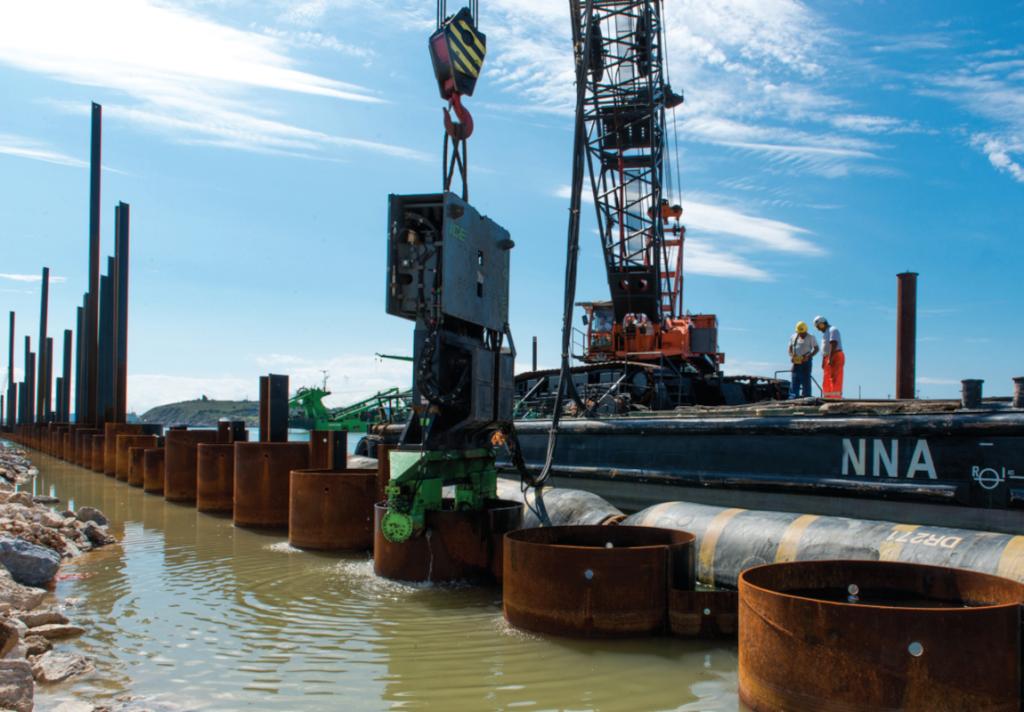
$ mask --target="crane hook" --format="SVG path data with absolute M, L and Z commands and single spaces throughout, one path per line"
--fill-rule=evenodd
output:
M 452 92 L 449 101 L 449 106 L 444 109 L 444 122 L 446 133 L 457 142 L 468 139 L 473 134 L 474 124 L 473 119 L 469 111 L 462 105 L 461 96 L 458 92 Z M 453 109 L 458 122 L 453 120 L 451 114 Z

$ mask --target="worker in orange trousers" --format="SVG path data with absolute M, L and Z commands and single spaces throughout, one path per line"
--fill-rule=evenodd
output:
M 840 331 L 835 327 L 830 325 L 827 319 L 822 316 L 815 316 L 814 325 L 823 335 L 822 339 L 823 367 L 824 374 L 822 390 L 824 399 L 842 399 L 843 375 L 845 360 Z

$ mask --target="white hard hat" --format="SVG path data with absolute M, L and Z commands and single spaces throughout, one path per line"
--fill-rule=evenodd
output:
M 828 323 L 827 319 L 823 316 L 819 315 L 814 318 L 813 323 L 816 325 L 820 323 Z

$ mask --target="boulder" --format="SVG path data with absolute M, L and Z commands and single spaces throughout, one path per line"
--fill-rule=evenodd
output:
M 36 658 L 32 665 L 32 670 L 35 680 L 44 683 L 53 683 L 60 682 L 74 676 L 90 672 L 95 669 L 91 662 L 83 656 L 71 653 L 56 652 L 51 650 Z
M 9 652 L 16 647 L 21 639 L 21 632 L 17 626 L 5 619 L 0 619 L 0 658 L 6 657 Z
M 34 503 L 33 500 L 32 495 L 23 491 L 19 491 L 9 496 L 6 503 L 9 504 L 16 504 L 28 507 L 32 507 Z
M 102 546 L 115 543 L 116 539 L 107 532 L 104 528 L 99 526 L 94 521 L 87 521 L 83 527 L 82 532 L 93 546 Z
M 35 635 L 30 635 L 22 640 L 26 647 L 26 655 L 33 656 L 40 655 L 52 649 L 53 645 L 49 640 L 41 636 Z
M 37 504 L 51 505 L 52 504 L 59 504 L 61 500 L 57 497 L 48 495 L 36 495 L 32 497 L 32 501 Z
M 56 574 L 61 562 L 61 555 L 52 549 L 33 544 L 23 539 L 0 535 L 0 561 L 18 583 L 30 586 L 41 586 L 50 582 Z
M 32 628 L 48 624 L 65 624 L 70 621 L 62 612 L 52 609 L 44 609 L 33 611 L 16 613 L 16 617 L 29 628 Z
M 0 566 L 0 602 L 6 603 L 15 609 L 28 610 L 36 608 L 46 595 L 46 591 L 41 589 L 23 586 L 15 582 L 6 568 Z
M 33 708 L 34 685 L 32 667 L 29 662 L 22 660 L 5 661 L 0 661 L 0 709 L 9 710 L 16 712 L 32 712 Z
M 77 519 L 83 522 L 92 521 L 101 526 L 105 526 L 109 523 L 103 512 L 95 508 L 86 506 L 79 509 L 76 515 Z
M 28 632 L 31 635 L 36 635 L 41 636 L 49 640 L 55 640 L 78 636 L 84 633 L 85 629 L 75 625 L 67 624 L 58 624 L 46 624 L 30 628 Z

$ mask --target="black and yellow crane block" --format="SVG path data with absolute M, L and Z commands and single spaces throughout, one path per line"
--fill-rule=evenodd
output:
M 482 68 L 486 52 L 486 36 L 477 29 L 469 8 L 462 8 L 459 12 L 444 21 L 441 26 L 429 39 L 429 48 L 434 69 L 442 98 L 449 99 L 453 93 L 471 96 Z

